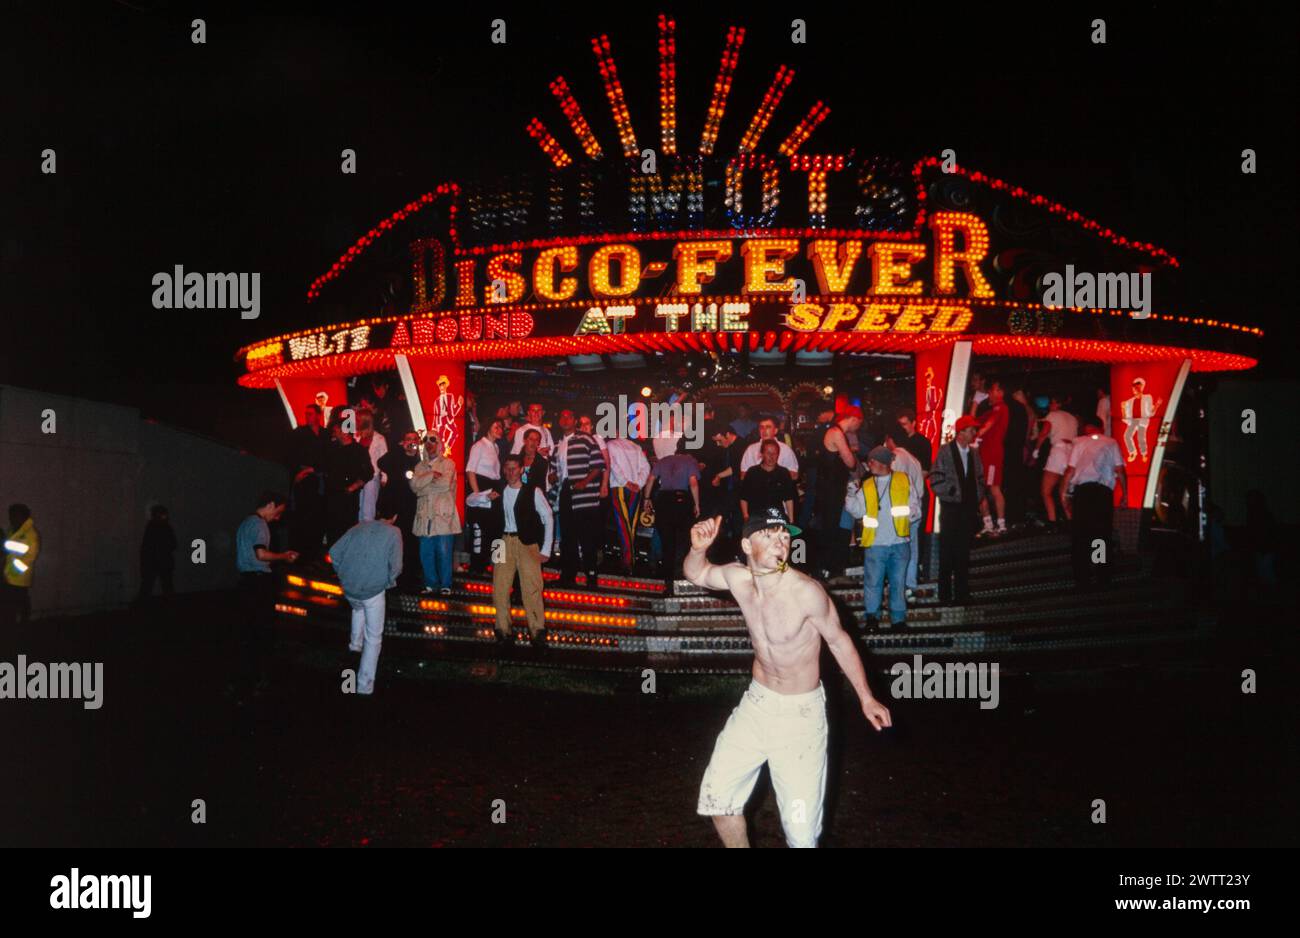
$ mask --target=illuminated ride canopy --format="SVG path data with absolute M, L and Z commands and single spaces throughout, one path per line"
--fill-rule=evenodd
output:
M 292 416 L 325 382 L 392 367 L 401 374 L 419 428 L 447 425 L 464 391 L 464 361 L 653 351 L 885 351 L 917 353 L 918 412 L 938 398 L 961 397 L 971 354 L 1018 356 L 1124 364 L 1123 378 L 1111 369 L 1115 413 L 1126 398 L 1154 431 L 1150 445 L 1131 454 L 1144 465 L 1158 454 L 1188 371 L 1240 370 L 1254 366 L 1262 331 L 1185 309 L 1179 297 L 1176 258 L 1152 244 L 1131 240 L 1061 205 L 1010 184 L 931 157 L 908 163 L 882 156 L 806 152 L 805 146 L 831 110 L 824 102 L 797 103 L 788 120 L 778 120 L 779 105 L 797 92 L 794 70 L 780 65 L 760 96 L 732 88 L 744 43 L 744 29 L 728 30 L 708 106 L 689 109 L 701 128 L 693 152 L 685 152 L 677 98 L 675 22 L 659 17 L 658 138 L 639 141 L 608 37 L 592 39 L 597 71 L 618 137 L 616 146 L 601 145 L 564 76 L 549 85 L 556 104 L 550 125 L 536 117 L 524 128 L 550 164 L 548 170 L 507 174 L 471 184 L 443 183 L 378 223 L 309 287 L 307 298 L 328 325 L 258 341 L 238 351 L 245 387 L 278 388 Z M 1144 276 L 1151 307 L 1140 317 L 1123 308 L 1045 306 L 1045 275 L 1064 272 L 1069 265 L 1117 288 L 1137 287 Z M 749 116 L 735 151 L 720 152 L 720 129 L 729 104 Z M 959 411 L 946 406 L 932 421 L 946 430 Z

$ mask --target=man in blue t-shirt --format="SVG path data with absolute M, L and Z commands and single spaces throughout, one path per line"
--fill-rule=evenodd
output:
M 655 463 L 645 489 L 646 497 L 653 497 L 655 526 L 661 538 L 665 594 L 671 596 L 673 592 L 673 584 L 689 544 L 689 528 L 700 514 L 699 467 L 697 460 L 683 452 L 686 437 L 677 439 L 677 451 Z
M 261 693 L 269 684 L 265 656 L 265 637 L 273 620 L 275 594 L 271 563 L 278 561 L 296 562 L 299 554 L 293 550 L 278 552 L 271 550 L 270 523 L 278 521 L 285 511 L 286 499 L 281 493 L 265 491 L 257 497 L 255 512 L 245 518 L 238 528 L 235 539 L 236 567 L 239 574 L 239 588 L 242 611 L 241 622 L 242 643 L 241 654 L 245 670 L 245 680 L 255 694 Z

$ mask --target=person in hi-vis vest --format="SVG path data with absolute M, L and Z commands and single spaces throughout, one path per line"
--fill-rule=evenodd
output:
M 889 582 L 890 626 L 904 626 L 906 618 L 906 575 L 910 554 L 911 527 L 921 516 L 920 491 L 914 491 L 905 472 L 892 471 L 894 454 L 887 446 L 878 446 L 870 451 L 866 464 L 871 474 L 861 484 L 849 483 L 844 506 L 852 517 L 862 519 L 863 527 L 860 544 L 864 547 L 864 628 L 877 628 L 885 581 Z
M 1146 384 L 1145 379 L 1138 377 L 1132 381 L 1133 395 L 1121 403 L 1121 414 L 1126 426 L 1123 436 L 1124 448 L 1129 462 L 1134 461 L 1140 453 L 1143 462 L 1148 462 L 1148 429 L 1150 420 L 1163 404 L 1163 400 L 1155 401 L 1151 395 L 1144 393 Z
M 40 550 L 40 537 L 33 520 L 31 510 L 24 504 L 11 504 L 8 509 L 9 528 L 4 537 L 3 578 L 0 582 L 0 625 L 9 625 L 15 622 L 28 622 L 31 613 L 30 592 L 34 577 L 33 569 Z

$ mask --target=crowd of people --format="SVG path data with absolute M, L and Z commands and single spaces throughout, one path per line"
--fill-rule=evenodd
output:
M 510 401 L 481 425 L 471 401 L 463 480 L 437 437 L 395 425 L 375 401 L 327 409 L 323 401 L 307 405 L 290 441 L 290 498 L 260 503 L 253 518 L 289 509 L 290 556 L 330 556 L 354 610 L 353 644 L 363 655 L 359 685 L 369 687 L 383 625 L 383 590 L 396 586 L 442 595 L 451 594 L 454 548 L 461 537 L 471 576 L 491 572 L 498 638 L 513 643 L 512 600 L 520 604 L 534 644 L 546 645 L 542 567 L 558 566 L 558 587 L 600 589 L 599 570 L 660 577 L 671 596 L 690 545 L 690 527 L 703 517 L 720 519 L 709 557 L 721 563 L 740 557 L 742 532 L 751 518 L 779 515 L 799 534 L 789 561 L 825 581 L 839 575 L 862 556 L 867 627 L 880 626 L 886 583 L 891 626 L 905 624 L 907 605 L 928 570 L 931 494 L 942 530 L 937 577 L 942 603 L 969 599 L 969 549 L 975 538 L 998 538 L 1017 525 L 1061 526 L 1073 519 L 1078 559 L 1098 536 L 1109 542 L 1112 489 L 1126 483 L 1118 446 L 1107 434 L 1109 399 L 1099 390 L 1096 413 L 1079 419 L 1063 397 L 1052 397 L 1040 416 L 1024 387 L 975 374 L 968 411 L 937 449 L 910 408 L 901 408 L 869 427 L 861 406 L 824 402 L 810 427 L 792 433 L 785 413 L 753 412 L 746 403 L 725 414 L 703 404 L 704 434 L 688 437 L 679 427 L 652 427 L 642 439 L 597 435 L 592 415 L 562 408 L 551 422 L 544 402 Z M 261 528 L 254 524 L 239 564 L 249 595 L 264 594 Z M 1079 583 L 1105 577 L 1105 568 L 1078 560 Z

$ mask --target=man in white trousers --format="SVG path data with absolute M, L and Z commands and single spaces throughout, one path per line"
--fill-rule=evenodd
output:
M 358 522 L 329 548 L 329 556 L 352 611 L 349 650 L 362 653 L 357 676 L 356 693 L 372 695 L 386 616 L 386 590 L 394 588 L 402 570 L 403 548 L 401 532 L 395 525 L 396 515 L 388 518 Z
M 684 576 L 699 587 L 731 591 L 744 616 L 754 650 L 753 680 L 718 737 L 701 785 L 697 813 L 710 817 L 726 847 L 749 847 L 744 809 L 765 761 L 768 765 L 787 842 L 792 847 L 815 847 L 820 836 L 826 783 L 827 729 L 825 694 L 818 672 L 823 639 L 858 696 L 864 716 L 877 731 L 892 725 L 889 711 L 871 693 L 862 663 L 853 642 L 841 626 L 834 606 L 821 583 L 788 566 L 792 528 L 780 508 L 771 507 L 752 515 L 745 525 L 741 545 L 747 564 L 712 565 L 705 554 L 719 532 L 721 517 L 699 522 L 691 530 L 691 548 L 684 565 Z

